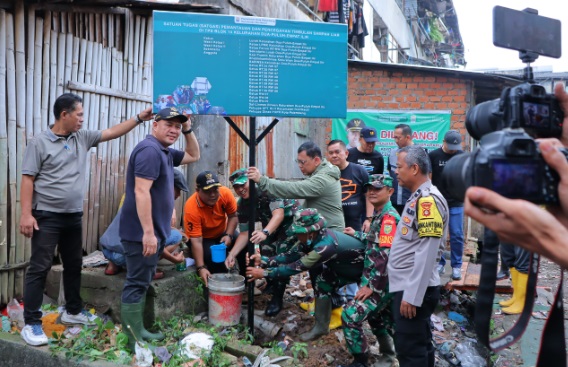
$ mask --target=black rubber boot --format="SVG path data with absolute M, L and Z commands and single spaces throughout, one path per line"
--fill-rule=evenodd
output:
M 382 334 L 376 337 L 379 344 L 379 352 L 392 363 L 397 362 L 396 357 L 396 353 L 393 339 L 390 335 L 386 334 Z
M 278 314 L 281 310 L 283 305 L 283 298 L 286 288 L 286 282 L 282 281 L 273 281 L 273 295 L 266 308 L 265 313 L 266 316 L 274 316 Z

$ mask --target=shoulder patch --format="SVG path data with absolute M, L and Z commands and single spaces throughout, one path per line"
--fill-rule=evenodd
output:
M 432 196 L 427 196 L 419 199 L 417 211 L 418 217 L 418 222 L 417 224 L 419 237 L 437 237 L 439 238 L 443 236 L 444 228 L 442 217 Z
M 383 217 L 380 230 L 379 237 L 379 247 L 385 247 L 390 248 L 392 244 L 396 230 L 396 218 L 388 214 Z

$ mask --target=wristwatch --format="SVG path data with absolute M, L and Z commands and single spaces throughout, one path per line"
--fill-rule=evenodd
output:
M 145 121 L 141 119 L 138 114 L 135 116 L 135 120 L 137 124 L 139 124 L 144 122 Z
M 187 135 L 193 132 L 192 128 L 190 128 L 190 129 L 186 131 L 182 131 L 182 134 Z
M 270 234 L 268 230 L 266 229 L 262 229 L 262 233 L 264 233 L 267 237 L 271 235 Z
M 228 236 L 230 237 L 232 242 L 233 242 L 235 238 L 234 235 L 233 235 L 226 233 L 222 233 L 224 234 L 220 237 Z

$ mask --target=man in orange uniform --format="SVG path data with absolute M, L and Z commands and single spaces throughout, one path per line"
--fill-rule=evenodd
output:
M 237 202 L 230 189 L 221 185 L 216 174 L 209 171 L 203 171 L 196 177 L 196 192 L 186 200 L 184 208 L 184 230 L 190 240 L 193 255 L 196 262 L 197 272 L 207 286 L 207 279 L 213 273 L 227 272 L 224 262 L 214 263 L 211 257 L 211 246 L 222 242 L 228 247 L 232 246 L 236 237 L 236 228 L 238 224 L 237 207 Z M 245 252 L 236 257 L 241 271 L 245 271 Z

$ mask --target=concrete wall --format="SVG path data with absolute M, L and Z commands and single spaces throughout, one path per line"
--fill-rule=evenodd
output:
M 422 57 L 421 51 L 416 47 L 413 34 L 405 17 L 400 7 L 396 4 L 395 0 L 367 0 L 365 5 L 368 3 L 380 16 L 388 27 L 390 32 L 401 47 L 412 57 Z M 369 28 L 373 18 L 371 17 L 367 26 Z M 372 43 L 372 38 L 368 41 Z M 372 60 L 376 62 L 380 60 Z

